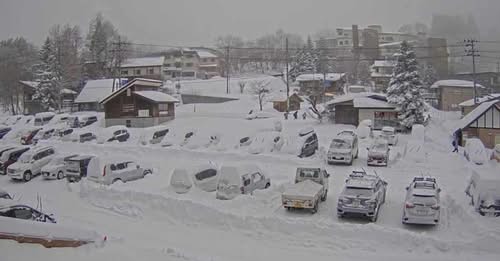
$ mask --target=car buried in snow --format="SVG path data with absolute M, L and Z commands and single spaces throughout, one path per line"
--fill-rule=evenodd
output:
M 426 176 L 420 176 L 414 178 L 410 185 L 406 188 L 407 192 L 403 210 L 402 223 L 407 224 L 438 225 L 440 218 L 440 195 L 441 189 L 439 188 L 435 178 Z
M 330 145 L 327 155 L 327 160 L 328 164 L 332 164 L 341 163 L 352 165 L 353 161 L 357 158 L 359 153 L 358 148 L 358 140 L 357 136 L 354 131 L 342 131 L 333 139 Z
M 386 193 L 388 183 L 375 174 L 368 174 L 363 170 L 354 170 L 348 177 L 341 193 L 338 198 L 337 209 L 337 216 L 342 219 L 348 215 L 361 216 L 369 218 L 372 222 L 376 222 L 378 217 L 381 205 L 385 203 Z
M 308 168 L 300 167 L 296 169 L 295 183 L 287 186 L 282 194 L 282 206 L 288 210 L 295 209 L 310 209 L 313 214 L 318 211 L 318 206 L 320 202 L 326 201 L 327 197 L 329 184 L 328 180 L 330 176 L 324 168 Z
M 142 167 L 136 163 L 132 161 L 128 161 L 105 164 L 104 166 L 100 166 L 100 162 L 98 158 L 93 158 L 90 162 L 88 167 L 90 170 L 87 179 L 92 181 L 98 183 L 106 185 L 110 185 L 116 182 L 123 182 L 123 183 L 144 178 L 147 174 L 152 174 L 152 169 L 146 169 Z
M 56 179 L 59 180 L 65 178 L 66 166 L 67 161 L 77 156 L 75 153 L 74 155 L 62 156 L 57 156 L 53 158 L 50 162 L 41 169 L 42 177 L 47 180 L 52 180 Z
M 216 194 L 216 198 L 222 200 L 230 200 L 242 194 L 250 194 L 259 189 L 266 189 L 270 187 L 271 183 L 270 179 L 262 171 L 258 166 L 251 164 L 246 165 L 236 166 L 222 166 L 220 172 L 221 174 L 218 180 Z
M 489 216 L 496 217 L 500 216 L 500 178 L 497 174 L 481 173 L 474 172 L 471 177 L 466 188 L 465 193 L 470 199 L 475 211 L 479 213 L 482 216 Z
M 45 214 L 40 211 L 29 206 L 16 203 L 15 201 L 9 200 L 0 199 L 0 216 L 3 217 L 21 219 L 34 221 L 39 222 L 56 223 L 56 221 L 52 215 Z
M 466 142 L 464 151 L 464 155 L 467 160 L 477 165 L 482 165 L 486 163 L 490 159 L 490 155 L 488 153 L 481 140 L 477 138 L 470 138 L 466 140 Z
M 398 136 L 394 127 L 386 126 L 384 126 L 381 131 L 380 136 L 382 138 L 387 140 L 389 145 L 396 145 L 398 141 Z
M 368 152 L 367 165 L 370 166 L 388 166 L 389 156 L 390 149 L 387 140 L 379 138 L 378 138 L 373 141 L 373 142 L 368 149 L 367 147 Z

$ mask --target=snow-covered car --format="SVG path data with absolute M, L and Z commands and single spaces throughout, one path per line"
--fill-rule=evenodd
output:
M 67 118 L 67 124 L 72 128 L 82 128 L 91 125 L 96 122 L 98 121 L 98 119 L 96 115 L 72 115 Z
M 162 128 L 162 129 L 154 131 L 154 132 L 151 138 L 149 139 L 149 143 L 152 144 L 158 144 L 162 142 L 165 136 L 169 133 L 169 129 L 167 128 Z
M 29 145 L 34 143 L 34 138 L 41 129 L 42 128 L 35 128 L 29 130 L 22 136 L 20 141 L 22 145 Z
M 218 167 L 214 164 L 210 162 L 211 163 L 202 164 L 196 167 L 193 175 L 193 179 L 196 186 L 202 190 L 207 192 L 211 192 L 216 191 L 219 175 Z
M 359 152 L 358 147 L 358 139 L 356 133 L 352 131 L 343 131 L 338 134 L 332 141 L 329 148 L 327 155 L 327 160 L 328 164 L 343 163 L 347 164 L 352 165 L 354 159 L 358 157 Z
M 266 189 L 270 187 L 271 183 L 270 179 L 266 176 L 258 166 L 251 164 L 253 165 L 227 166 L 222 166 L 220 172 L 221 174 L 218 181 L 216 193 L 216 199 L 229 200 L 234 198 L 241 194 L 249 194 L 258 189 Z
M 280 132 L 270 131 L 272 132 L 260 132 L 256 134 L 248 148 L 248 152 L 252 154 L 256 154 L 272 152 L 280 151 L 284 144 L 284 140 Z
M 56 156 L 46 165 L 41 169 L 42 177 L 45 179 L 50 180 L 57 179 L 59 180 L 65 178 L 66 167 L 65 165 L 68 160 L 77 156 L 75 153 L 74 155 L 62 156 Z
M 55 155 L 55 149 L 52 147 L 41 147 L 32 149 L 25 153 L 20 156 L 18 161 L 14 163 L 7 168 L 7 173 L 11 179 L 18 180 L 22 180 L 26 182 L 30 181 L 34 177 L 41 174 L 41 169 L 51 161 Z
M 46 140 L 50 138 L 54 135 L 55 131 L 55 129 L 53 128 L 44 128 L 38 132 L 34 137 L 32 142 L 36 144 L 39 140 Z
M 470 197 L 471 203 L 474 207 L 474 210 L 478 212 L 481 216 L 500 216 L 500 178 L 497 174 L 499 173 L 491 174 L 474 172 L 471 177 L 469 181 L 465 191 L 466 195 Z
M 68 117 L 69 119 L 69 114 L 67 113 L 59 113 L 61 114 L 56 114 L 52 120 L 50 121 L 50 125 L 63 125 L 63 124 L 67 125 Z
M 294 209 L 310 209 L 315 214 L 318 210 L 318 206 L 321 201 L 326 201 L 327 197 L 329 184 L 328 179 L 330 175 L 322 168 L 309 168 L 299 167 L 296 171 L 295 182 L 294 184 L 287 186 L 282 194 L 282 204 L 287 210 Z
M 7 192 L 1 189 L 0 190 L 0 200 L 5 199 L 10 200 L 12 199 L 11 195 Z
M 280 151 L 300 157 L 307 157 L 311 156 L 315 154 L 319 147 L 318 138 L 313 128 L 307 127 L 300 130 L 297 136 L 292 136 L 284 138 L 284 143 Z
M 387 140 L 378 138 L 373 141 L 373 142 L 367 150 L 368 150 L 368 157 L 367 162 L 368 166 L 388 166 L 389 157 L 389 153 L 390 149 Z
M 130 137 L 130 134 L 127 129 L 121 129 L 113 132 L 113 136 L 106 141 L 108 142 L 112 142 L 114 141 L 123 142 L 127 141 Z
M 12 130 L 12 128 L 10 127 L 0 127 L 0 139 L 3 139 L 4 136 Z
M 251 137 L 247 136 L 245 137 L 244 137 L 239 140 L 239 145 L 238 143 L 237 147 L 244 147 L 248 146 L 252 143 L 253 139 Z
M 57 136 L 59 136 L 61 141 L 70 141 L 72 139 L 72 135 L 74 131 L 74 129 L 72 128 L 63 128 L 58 131 Z
M 195 131 L 191 131 L 187 133 L 186 132 L 185 139 L 180 143 L 181 147 L 187 148 L 189 149 L 208 148 L 208 147 L 217 145 L 220 141 L 221 136 L 219 135 L 221 134 L 209 134 L 201 132 Z
M 43 126 L 47 124 L 53 119 L 56 114 L 52 112 L 43 112 L 35 114 L 34 125 L 35 126 Z
M 464 155 L 467 160 L 474 163 L 474 164 L 481 165 L 485 164 L 489 159 L 490 158 L 489 154 L 483 144 L 481 140 L 477 138 L 470 138 L 466 140 L 466 142 L 464 151 Z
M 35 221 L 39 222 L 56 223 L 56 221 L 53 216 L 54 215 L 49 215 L 41 212 L 29 206 L 16 203 L 15 201 L 7 200 L 0 200 L 0 216 L 3 217 L 21 219 Z
M 398 136 L 394 127 L 386 126 L 384 126 L 381 131 L 380 136 L 380 137 L 385 139 L 387 140 L 389 145 L 396 145 L 398 141 Z
M 73 142 L 77 142 L 82 143 L 88 142 L 94 140 L 96 140 L 96 136 L 94 133 L 90 132 L 82 132 L 74 136 Z
M 245 118 L 248 120 L 261 119 L 273 118 L 271 117 L 275 116 L 271 113 L 263 111 L 253 111 L 247 115 L 246 116 Z
M 426 154 L 426 148 L 422 142 L 418 140 L 410 139 L 404 146 L 404 155 L 406 159 L 415 162 L 420 163 L 425 162 Z
M 90 163 L 90 161 L 97 157 L 90 155 L 79 155 L 77 156 L 76 156 L 66 160 L 65 169 L 65 175 L 68 182 L 76 182 L 80 181 L 83 177 L 87 177 L 88 171 L 88 167 Z
M 337 211 L 337 215 L 340 219 L 348 215 L 355 215 L 367 217 L 373 222 L 377 221 L 381 205 L 385 203 L 386 193 L 388 183 L 380 178 L 378 175 L 368 174 L 363 170 L 354 170 L 349 176 L 346 181 L 345 186 L 338 198 Z
M 406 188 L 407 192 L 405 202 L 403 209 L 402 222 L 404 224 L 415 224 L 438 225 L 440 218 L 440 195 L 441 189 L 439 188 L 435 178 L 433 177 L 420 176 L 414 178 L 410 185 Z
M 110 185 L 118 181 L 125 182 L 131 181 L 143 178 L 148 174 L 152 174 L 152 170 L 143 168 L 139 165 L 133 161 L 129 161 L 106 164 L 102 167 L 100 166 L 100 162 L 97 158 L 93 158 L 90 162 L 88 168 L 89 168 L 88 175 L 87 179 L 98 183 L 106 185 Z
M 170 181 L 170 185 L 176 193 L 181 194 L 187 193 L 192 187 L 193 186 L 191 178 L 189 175 L 188 171 L 185 169 L 179 168 L 177 168 L 173 170 Z
M 5 175 L 7 174 L 7 168 L 11 165 L 18 161 L 19 157 L 30 149 L 31 148 L 26 146 L 22 146 L 20 147 L 16 147 L 12 149 L 3 152 L 1 157 L 0 158 L 0 174 Z
M 411 137 L 411 139 L 419 141 L 423 143 L 425 138 L 425 126 L 420 124 L 416 124 L 412 126 Z

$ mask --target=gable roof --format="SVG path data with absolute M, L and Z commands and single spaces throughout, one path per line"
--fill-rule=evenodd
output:
M 491 93 L 493 94 L 488 94 L 482 97 L 480 97 L 476 98 L 476 104 L 478 104 L 496 99 L 500 100 L 500 93 Z M 458 105 L 461 107 L 475 106 L 474 105 L 474 99 L 470 99 L 468 100 L 463 102 Z
M 104 104 L 113 98 L 122 93 L 126 90 L 135 85 L 144 85 L 158 88 L 162 86 L 163 82 L 156 80 L 141 78 L 135 78 L 124 86 L 117 90 L 116 90 L 108 95 L 99 102 L 100 104 Z
M 98 102 L 105 97 L 112 93 L 113 89 L 113 79 L 102 79 L 98 80 L 89 80 L 85 85 L 77 97 L 74 102 L 77 103 L 89 103 Z M 123 84 L 128 80 L 123 78 L 121 79 L 115 79 L 115 88 L 118 88 L 120 86 L 120 82 Z
M 433 89 L 440 88 L 445 86 L 450 87 L 470 88 L 472 88 L 474 87 L 474 83 L 472 81 L 460 80 L 451 79 L 447 80 L 441 80 L 434 83 L 431 87 Z M 478 83 L 476 83 L 476 86 L 479 88 L 485 88 L 485 87 Z
M 180 101 L 170 95 L 157 91 L 135 91 L 134 94 L 138 95 L 144 98 L 157 103 L 176 103 Z
M 158 66 L 162 66 L 164 63 L 164 56 L 159 56 L 157 57 L 148 57 L 136 58 L 132 58 L 125 60 L 123 64 L 122 63 L 121 68 L 136 67 Z
M 38 88 L 38 87 L 40 83 L 35 81 L 20 81 L 20 83 L 28 87 L 30 87 L 34 89 Z
M 495 99 L 481 104 L 469 113 L 466 115 L 460 120 L 456 129 L 463 129 L 467 127 L 474 122 L 490 109 L 490 108 L 495 107 L 499 110 L 500 110 L 500 100 Z

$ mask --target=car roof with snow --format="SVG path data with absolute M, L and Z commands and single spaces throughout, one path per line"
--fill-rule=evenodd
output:
M 79 161 L 88 159 L 96 157 L 97 156 L 91 155 L 77 155 L 75 156 L 70 158 L 69 160 L 72 161 Z
M 393 132 L 395 131 L 395 128 L 393 127 L 388 126 L 384 126 L 382 129 L 382 131 L 386 131 Z
M 351 174 L 349 174 L 346 184 L 347 189 L 348 188 L 367 188 L 369 189 L 374 188 L 377 182 L 380 178 L 376 175 L 368 174 L 363 170 L 353 170 Z

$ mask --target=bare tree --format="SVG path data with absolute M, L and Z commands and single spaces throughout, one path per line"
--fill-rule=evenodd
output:
M 322 122 L 323 117 L 322 112 L 322 108 L 321 110 L 320 105 L 323 100 L 324 92 L 322 88 L 310 88 L 307 93 L 307 95 L 305 99 L 309 104 L 310 105 L 309 109 L 316 115 L 320 123 Z
M 260 111 L 264 110 L 263 109 L 263 106 L 267 100 L 267 97 L 271 90 L 267 87 L 270 83 L 270 81 L 266 80 L 255 80 L 251 82 L 251 93 L 256 96 L 257 99 L 259 103 Z
M 246 82 L 242 80 L 241 79 L 238 83 L 238 85 L 240 89 L 240 93 L 242 94 L 244 93 L 244 89 L 246 85 Z

